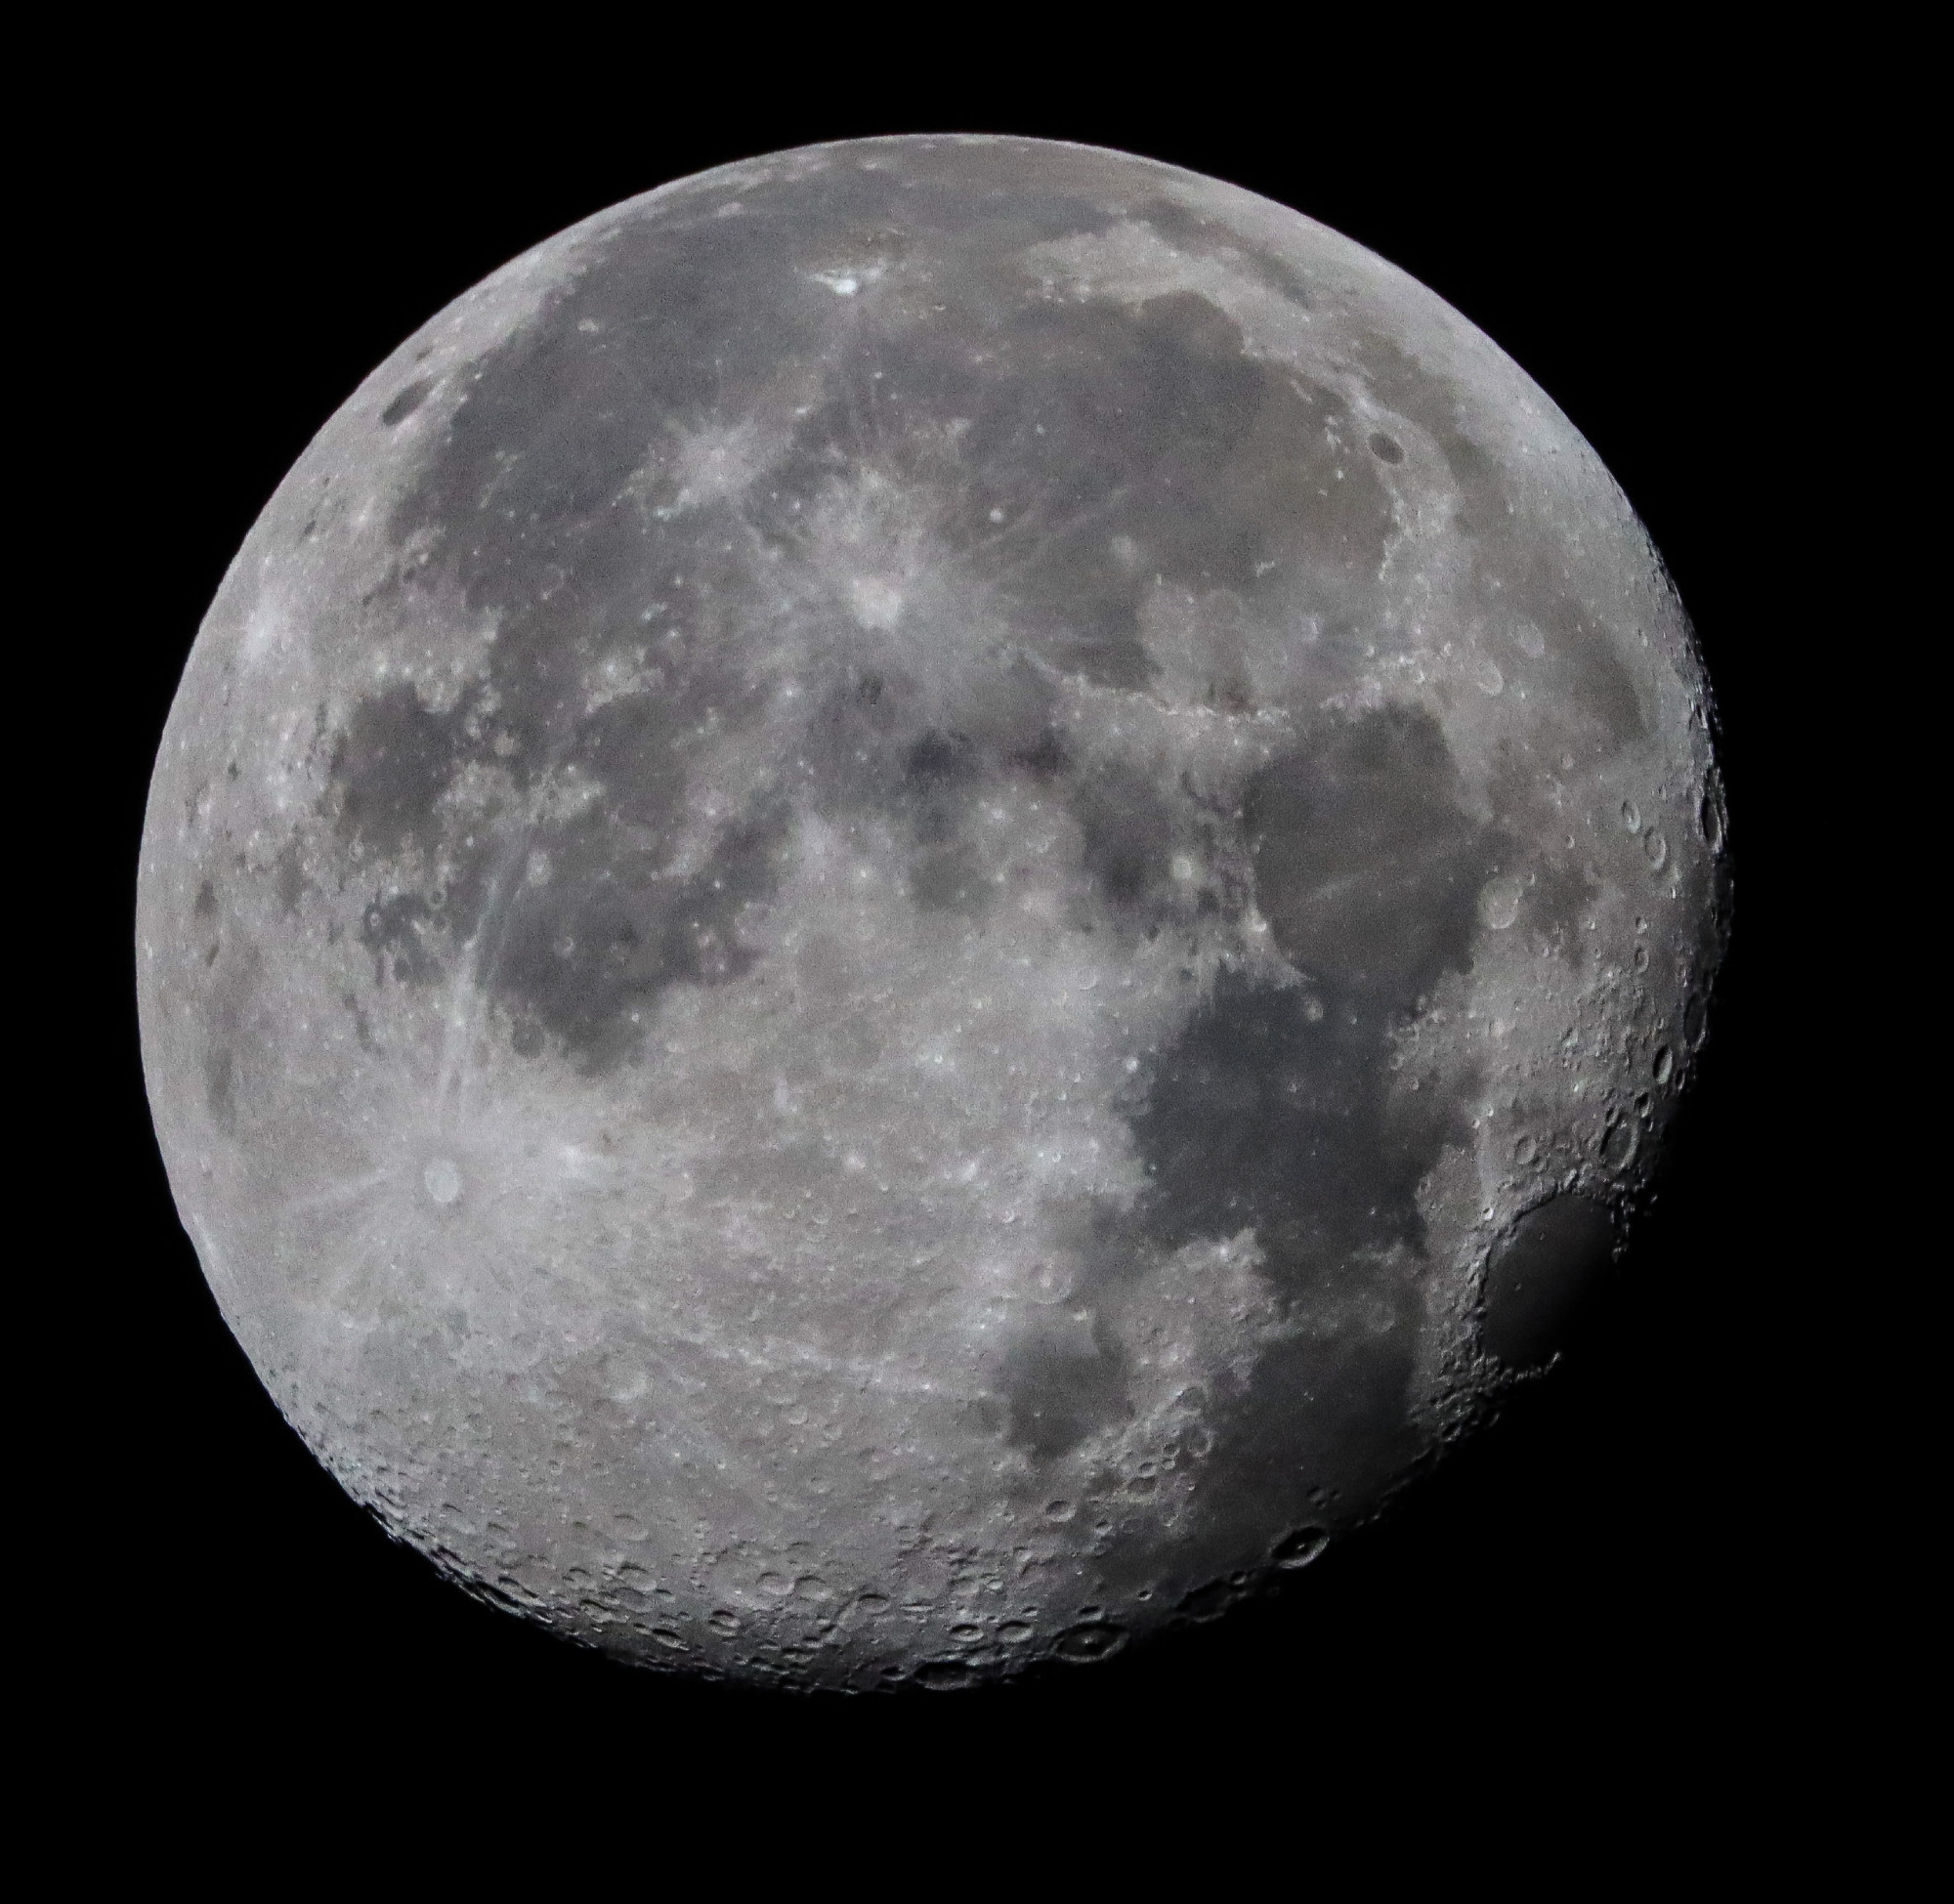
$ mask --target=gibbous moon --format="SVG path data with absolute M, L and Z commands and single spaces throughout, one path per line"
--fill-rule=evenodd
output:
M 252 528 L 194 644 L 156 761 L 140 869 L 139 985 L 148 1088 L 178 1206 L 223 1312 L 284 1415 L 348 1491 L 464 1587 L 632 1662 L 708 1676 L 851 1688 L 965 1684 L 1049 1660 L 1087 1664 L 1304 1568 L 1555 1354 L 1572 1305 L 1620 1252 L 1697 1052 L 1725 912 L 1721 810 L 1700 660 L 1662 563 L 1614 481 L 1555 405 L 1483 334 L 1402 272 L 1301 215 L 1224 184 L 1118 152 L 1021 139 L 907 137 L 800 149 L 698 175 L 604 212 L 519 258 L 426 323 L 329 420 Z

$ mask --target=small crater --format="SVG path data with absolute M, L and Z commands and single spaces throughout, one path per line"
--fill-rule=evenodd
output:
M 1235 1591 L 1226 1581 L 1215 1581 L 1190 1591 L 1181 1601 L 1179 1611 L 1188 1618 L 1198 1622 L 1213 1620 L 1226 1612 L 1235 1597 Z
M 399 392 L 380 413 L 383 424 L 390 428 L 397 426 L 420 407 L 433 388 L 432 379 L 416 379 Z
M 1294 1531 L 1282 1539 L 1272 1550 L 1272 1558 L 1279 1568 L 1290 1571 L 1298 1570 L 1309 1565 L 1321 1556 L 1328 1544 L 1328 1534 L 1320 1527 L 1308 1526 Z
M 422 1174 L 423 1184 L 430 1199 L 437 1205 L 445 1207 L 452 1205 L 460 1198 L 462 1181 L 457 1165 L 447 1158 L 437 1158 L 426 1165 Z
M 1515 875 L 1508 875 L 1492 880 L 1482 890 L 1477 904 L 1481 918 L 1491 930 L 1504 930 L 1512 926 L 1518 916 L 1524 890 L 1522 881 Z
M 1720 853 L 1725 833 L 1725 825 L 1721 802 L 1717 789 L 1713 786 L 1705 788 L 1699 806 L 1699 819 L 1705 840 L 1713 855 Z
M 1391 465 L 1401 464 L 1404 459 L 1404 452 L 1401 446 L 1387 435 L 1381 432 L 1372 434 L 1369 440 L 1369 447 L 1380 460 Z
M 930 1690 L 956 1690 L 964 1688 L 973 1683 L 975 1675 L 971 1668 L 963 1661 L 948 1659 L 925 1662 L 916 1668 L 913 1676 L 914 1683 Z
M 1602 1153 L 1604 1163 L 1613 1169 L 1625 1169 L 1634 1163 L 1639 1147 L 1639 1129 L 1632 1120 L 1624 1119 L 1611 1125 L 1603 1139 Z
M 1094 1663 L 1109 1658 L 1122 1649 L 1128 1639 L 1125 1629 L 1105 1622 L 1088 1622 L 1072 1627 L 1060 1634 L 1053 1643 L 1053 1652 L 1059 1658 L 1072 1663 Z

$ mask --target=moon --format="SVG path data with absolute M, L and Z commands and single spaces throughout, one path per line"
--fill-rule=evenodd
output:
M 1621 1253 L 1699 1051 L 1729 899 L 1710 694 L 1677 592 L 1619 487 L 1549 397 L 1468 321 L 1395 267 L 1301 215 L 1226 184 L 1118 152 L 1016 138 L 908 137 L 832 144 L 718 168 L 605 211 L 520 257 L 427 322 L 333 416 L 274 494 L 230 569 L 193 647 L 156 759 L 140 865 L 137 962 L 146 1080 L 177 1205 L 224 1316 L 289 1422 L 350 1493 L 465 1589 L 640 1666 L 783 1686 L 951 1687 L 1112 1654 L 1278 1585 L 1364 1521 L 1554 1359 L 1581 1295 Z

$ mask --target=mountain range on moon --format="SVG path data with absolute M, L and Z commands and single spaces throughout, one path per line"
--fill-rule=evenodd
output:
M 1109 1653 L 1306 1565 L 1551 1357 L 1567 1309 L 1622 1246 L 1694 1059 L 1728 906 L 1707 692 L 1682 609 L 1621 490 L 1548 397 L 1463 317 L 1388 264 L 1297 214 L 1220 183 L 1125 154 L 1020 139 L 900 138 L 811 148 L 717 169 L 607 211 L 518 259 L 429 321 L 328 422 L 253 527 L 197 639 L 155 768 L 141 871 L 137 951 L 147 1076 L 177 1202 L 226 1317 L 287 1417 L 351 1492 L 464 1587 L 637 1663 L 798 1686 L 954 1685 Z

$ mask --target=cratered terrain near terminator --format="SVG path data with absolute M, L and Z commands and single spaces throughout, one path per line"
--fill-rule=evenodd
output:
M 171 1185 L 221 1310 L 286 1417 L 348 1491 L 455 1581 L 563 1633 L 649 1667 L 801 1687 L 952 1686 L 1111 1654 L 1307 1566 L 1553 1357 L 1568 1311 L 1622 1248 L 1698 1049 L 1729 902 L 1708 693 L 1686 619 L 1647 535 L 1593 450 L 1511 360 L 1438 297 L 1356 243 L 1251 192 L 1146 158 L 1029 139 L 915 136 L 810 148 L 708 171 L 612 208 L 530 251 L 429 320 L 333 416 L 263 510 L 203 623 L 163 735 L 141 855 L 137 955 L 145 1069 Z

